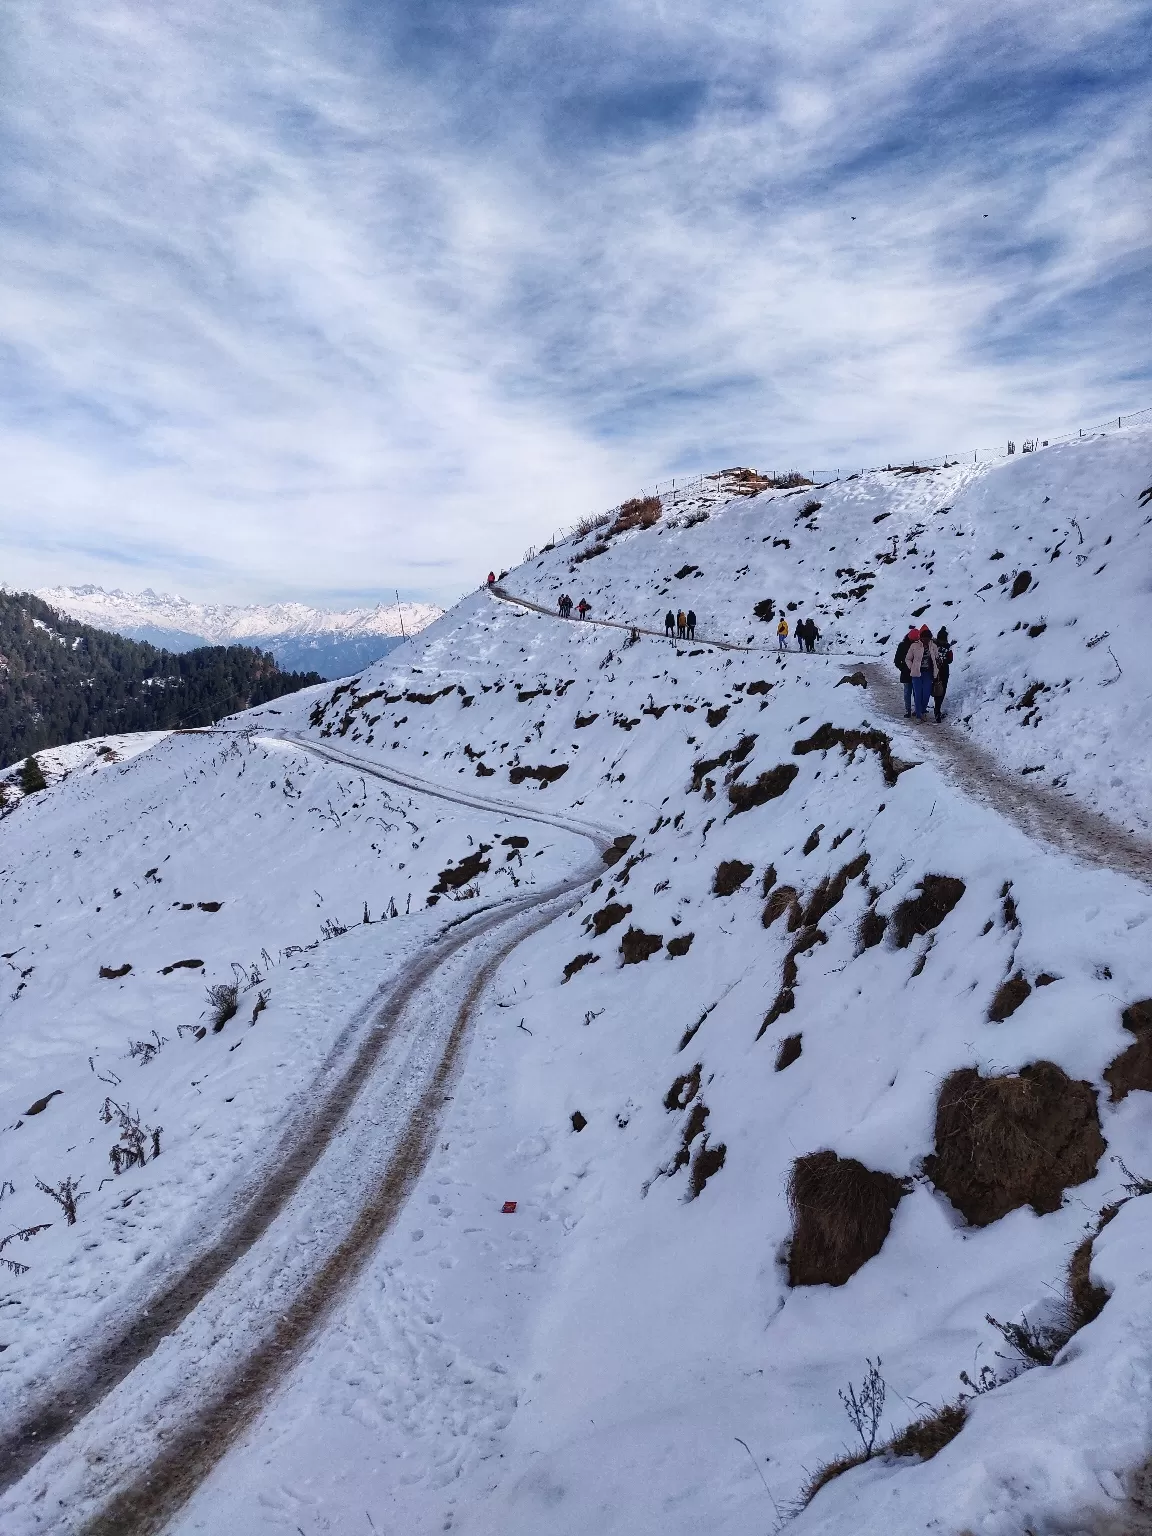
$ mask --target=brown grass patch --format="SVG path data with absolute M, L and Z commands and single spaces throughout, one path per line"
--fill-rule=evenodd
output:
M 892 1439 L 884 1449 L 899 1457 L 917 1457 L 922 1460 L 930 1460 L 960 1433 L 967 1419 L 967 1405 L 963 1402 L 955 1402 L 943 1406 L 909 1425 Z
M 1136 1036 L 1135 1042 L 1119 1055 L 1104 1071 L 1104 1080 L 1109 1084 L 1111 1101 L 1119 1102 L 1134 1090 L 1152 1091 L 1152 998 L 1131 1004 L 1122 1014 L 1122 1023 L 1127 1030 Z
M 713 758 L 699 760 L 693 764 L 692 791 L 699 791 L 705 778 L 718 768 L 731 764 L 737 764 L 743 762 L 752 750 L 757 739 L 755 734 L 744 735 L 734 748 L 727 749 Z
M 869 854 L 863 852 L 832 875 L 826 876 L 818 884 L 804 906 L 802 921 L 804 925 L 815 925 L 840 902 L 844 895 L 849 881 L 863 874 L 869 862 Z
M 1056 1064 L 1041 1060 L 1015 1074 L 983 1077 L 975 1067 L 954 1071 L 941 1086 L 937 1102 L 934 1154 L 925 1159 L 925 1171 L 970 1223 L 985 1226 L 1020 1206 L 1030 1205 L 1039 1215 L 1059 1210 L 1066 1188 L 1090 1180 L 1104 1151 L 1095 1090 L 1086 1081 L 1072 1080 Z
M 766 928 L 770 927 L 776 920 L 798 904 L 798 892 L 794 887 L 784 885 L 776 887 L 770 894 L 762 914 L 762 925 Z
M 878 755 L 886 783 L 891 786 L 897 782 L 899 774 L 914 765 L 897 760 L 892 754 L 890 737 L 877 729 L 865 730 L 837 728 L 826 722 L 809 738 L 796 742 L 793 747 L 794 754 L 803 755 L 815 751 L 826 751 L 838 745 L 847 752 L 851 761 L 857 749 L 874 751 Z
M 619 903 L 610 902 L 603 908 L 592 914 L 585 924 L 590 926 L 597 936 L 602 936 L 632 911 L 632 905 L 625 906 Z
M 621 940 L 620 951 L 625 965 L 641 963 L 664 946 L 663 935 L 649 934 L 633 925 Z
M 610 847 L 603 852 L 602 857 L 604 864 L 613 865 L 625 855 L 636 839 L 635 834 L 622 834 L 615 837 Z
M 1013 1014 L 1031 994 L 1033 988 L 1022 972 L 1018 972 L 1000 986 L 995 994 L 989 1007 L 987 1016 L 990 1022 L 1003 1022 Z
M 564 966 L 563 977 L 563 984 L 568 982 L 572 976 L 589 964 L 597 962 L 600 957 L 593 952 L 585 952 L 575 957 Z
M 568 771 L 568 764 L 543 765 L 535 767 L 521 766 L 513 767 L 510 771 L 510 781 L 514 784 L 519 784 L 530 778 L 539 781 L 541 788 L 545 787 L 559 779 L 562 775 Z
M 746 882 L 753 872 L 754 866 L 738 860 L 725 860 L 716 867 L 712 887 L 712 894 L 716 896 L 726 896 L 734 893 Z
M 659 497 L 652 495 L 648 496 L 629 499 L 620 506 L 614 523 L 609 532 L 614 535 L 629 531 L 634 528 L 648 528 L 653 526 L 662 516 L 662 504 Z
M 785 1038 L 779 1046 L 774 1066 L 775 1072 L 781 1072 L 796 1061 L 802 1053 L 802 1034 L 796 1034 Z
M 685 935 L 676 936 L 667 943 L 667 950 L 671 958 L 682 957 L 688 953 L 694 938 L 694 933 L 691 932 Z
M 881 943 L 888 927 L 888 918 L 870 907 L 861 917 L 857 930 L 857 942 L 860 953 Z
M 732 807 L 729 817 L 753 809 L 785 794 L 799 772 L 795 764 L 780 764 L 770 770 L 760 774 L 752 784 L 734 783 L 728 787 L 728 797 Z
M 1070 1318 L 1075 1331 L 1092 1321 L 1100 1314 L 1109 1297 L 1109 1291 L 1091 1281 L 1090 1270 L 1094 1237 L 1090 1235 L 1079 1244 L 1073 1254 L 1069 1267 L 1067 1285 Z
M 856 1159 L 839 1157 L 834 1151 L 825 1150 L 801 1156 L 794 1162 L 788 1184 L 788 1199 L 793 1221 L 793 1232 L 789 1255 L 789 1283 L 793 1286 L 817 1284 L 842 1285 L 880 1250 L 888 1234 L 894 1212 L 904 1192 L 904 1183 L 892 1175 L 868 1169 Z
M 891 920 L 896 948 L 907 948 L 915 937 L 926 934 L 937 927 L 959 902 L 966 889 L 964 882 L 953 877 L 928 873 L 917 885 L 918 895 L 908 898 L 897 906 L 892 915 Z

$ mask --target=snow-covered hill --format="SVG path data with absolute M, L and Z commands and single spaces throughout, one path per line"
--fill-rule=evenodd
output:
M 44 588 L 35 594 L 72 618 L 177 652 L 207 644 L 250 644 L 272 652 L 285 670 L 314 670 L 327 677 L 341 677 L 372 663 L 400 643 L 403 636 L 417 633 L 443 612 L 435 605 L 420 603 L 394 604 L 340 611 L 320 610 L 297 602 L 244 606 L 196 603 L 179 596 L 145 590 L 137 595 L 87 585 Z
M 2 1258 L 29 1265 L 0 1288 L 0 1454 L 14 1470 L 0 1507 L 4 1531 L 412 1531 L 760 1535 L 797 1508 L 814 1477 L 857 1442 L 840 1398 L 879 1364 L 878 1455 L 827 1480 L 790 1527 L 803 1533 L 1140 1531 L 1139 1474 L 1152 1451 L 1152 1067 L 1147 1044 L 1152 858 L 1142 834 L 1149 673 L 1140 647 L 1152 434 L 1130 431 L 982 470 L 890 475 L 713 505 L 688 527 L 670 505 L 653 528 L 555 548 L 506 581 L 524 599 L 587 594 L 596 615 L 660 625 L 669 603 L 698 613 L 695 645 L 555 619 L 479 592 L 353 682 L 295 695 L 234 721 L 237 733 L 177 734 L 98 774 L 82 766 L 0 822 L 0 910 L 11 983 L 2 1011 Z M 896 673 L 864 670 L 923 606 L 960 639 L 946 723 L 889 723 Z M 1056 804 L 1097 806 L 1141 879 L 1107 868 L 1108 837 L 1062 852 L 1028 836 L 1017 810 L 955 763 L 975 743 Z M 816 616 L 830 652 L 781 656 L 753 607 L 768 598 Z M 235 978 L 237 1012 L 216 1026 L 203 988 Z M 339 1099 L 350 1052 L 378 1063 Z M 75 1226 L 62 1217 L 63 1179 L 83 1180 Z M 161 1328 L 156 1297 L 189 1299 Z M 1111 644 L 1121 680 L 1097 668 Z M 468 1053 L 437 1076 L 456 1038 Z

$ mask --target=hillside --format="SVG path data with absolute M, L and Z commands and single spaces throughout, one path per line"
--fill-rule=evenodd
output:
M 0 763 L 10 763 L 40 750 L 104 734 L 202 726 L 254 704 L 263 703 L 320 680 L 317 674 L 282 673 L 273 658 L 244 646 L 206 647 L 177 655 L 66 619 L 33 594 L 0 593 Z
M 281 669 L 315 671 L 325 678 L 341 678 L 370 665 L 437 618 L 444 610 L 427 603 L 384 604 L 343 611 L 329 611 L 294 602 L 265 605 L 204 604 L 147 589 L 139 594 L 111 591 L 90 585 L 41 589 L 37 595 L 60 612 L 82 622 L 179 653 L 209 643 L 214 645 L 245 644 L 272 653 Z
M 900 474 L 662 509 L 652 527 L 586 534 L 460 603 L 403 651 L 346 683 L 308 689 L 100 771 L 82 767 L 4 820 L 0 889 L 11 985 L 3 1005 L 0 1171 L 8 1243 L 0 1320 L 4 1532 L 431 1531 L 760 1535 L 789 1519 L 796 1534 L 1139 1532 L 1152 1442 L 1150 1004 L 1146 660 L 1133 644 L 1146 577 L 1152 433 L 1130 430 L 987 467 Z M 912 608 L 959 638 L 945 723 L 904 723 L 889 653 Z M 821 623 L 822 653 L 777 655 L 766 600 Z M 858 1441 L 839 1394 L 859 1397 L 876 1362 L 876 1456 L 840 1462 Z M 566 622 L 523 606 L 563 590 L 623 628 Z M 695 645 L 640 634 L 670 603 L 698 613 Z M 1031 835 L 1029 796 L 1069 828 L 1061 847 Z M 1001 798 L 989 762 L 1023 791 Z

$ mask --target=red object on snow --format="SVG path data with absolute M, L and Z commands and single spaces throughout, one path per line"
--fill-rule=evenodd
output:
M 517 1202 L 513 1200 L 503 1202 L 502 1211 L 503 1214 L 512 1214 L 516 1212 L 517 1206 Z

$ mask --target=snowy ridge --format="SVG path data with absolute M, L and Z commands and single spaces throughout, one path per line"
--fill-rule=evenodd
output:
M 937 1408 L 962 1403 L 956 1435 L 931 1458 L 885 1453 L 827 1482 L 789 1528 L 804 1533 L 1103 1533 L 1141 1530 L 1141 1470 L 1152 1452 L 1151 1076 L 1140 1077 L 1133 1007 L 1152 995 L 1146 951 L 1152 884 L 1031 836 L 952 770 L 949 741 L 981 744 L 1015 779 L 1106 813 L 1139 871 L 1145 850 L 1148 664 L 1134 637 L 1145 601 L 1152 434 L 1131 430 L 986 467 L 880 475 L 673 513 L 645 531 L 560 546 L 507 577 L 507 591 L 552 607 L 561 589 L 626 623 L 692 606 L 702 634 L 752 647 L 729 652 L 560 620 L 478 592 L 355 679 L 284 698 L 213 733 L 174 735 L 99 774 L 82 766 L 0 822 L 6 990 L 0 1122 L 0 1234 L 29 1232 L 0 1251 L 29 1267 L 0 1284 L 0 1418 L 16 1425 L 89 1357 L 94 1335 L 137 1309 L 258 1187 L 288 1133 L 415 965 L 434 965 L 438 933 L 462 941 L 402 1015 L 313 1170 L 194 1311 L 48 1450 L 27 1441 L 0 1505 L 6 1533 L 410 1530 L 414 1532 L 760 1536 L 796 1507 L 806 1483 L 854 1440 L 837 1393 L 882 1361 L 881 1442 Z M 1011 1074 L 1046 1060 L 1087 1097 L 1102 1138 L 1058 1196 L 970 1222 L 933 1178 L 938 1096 L 954 1071 Z M 844 1284 L 790 1284 L 789 1178 L 797 1158 L 827 1149 L 897 1183 L 890 1229 Z M 450 1024 L 463 1042 L 405 1198 L 255 1393 L 242 1375 L 360 1218 Z M 959 639 L 944 725 L 904 723 L 890 654 L 912 608 Z M 1104 1305 L 1043 1366 L 1016 1357 L 989 1318 L 1056 1329 L 1071 1257 L 1080 1252 Z M 793 618 L 812 612 L 832 653 L 781 655 L 754 606 L 769 598 Z M 106 1097 L 163 1130 L 162 1153 L 115 1174 L 108 1154 L 126 1133 Z M 619 838 L 594 882 L 544 905 L 543 892 L 587 876 L 586 822 Z M 214 1029 L 204 987 L 236 976 L 238 1012 Z M 922 922 L 906 917 L 929 876 L 946 877 L 948 900 Z M 75 1226 L 36 1184 L 83 1179 Z M 181 1482 L 169 1461 L 187 1443 L 196 1469 Z M 226 1389 L 228 1428 L 204 1415 Z
M 435 605 L 423 603 L 384 604 L 344 611 L 321 610 L 296 602 L 245 606 L 197 603 L 176 595 L 158 594 L 149 589 L 137 594 L 86 585 L 43 588 L 34 594 L 74 619 L 121 633 L 144 630 L 166 631 L 216 644 L 291 638 L 395 636 L 406 634 L 419 632 L 443 612 Z

